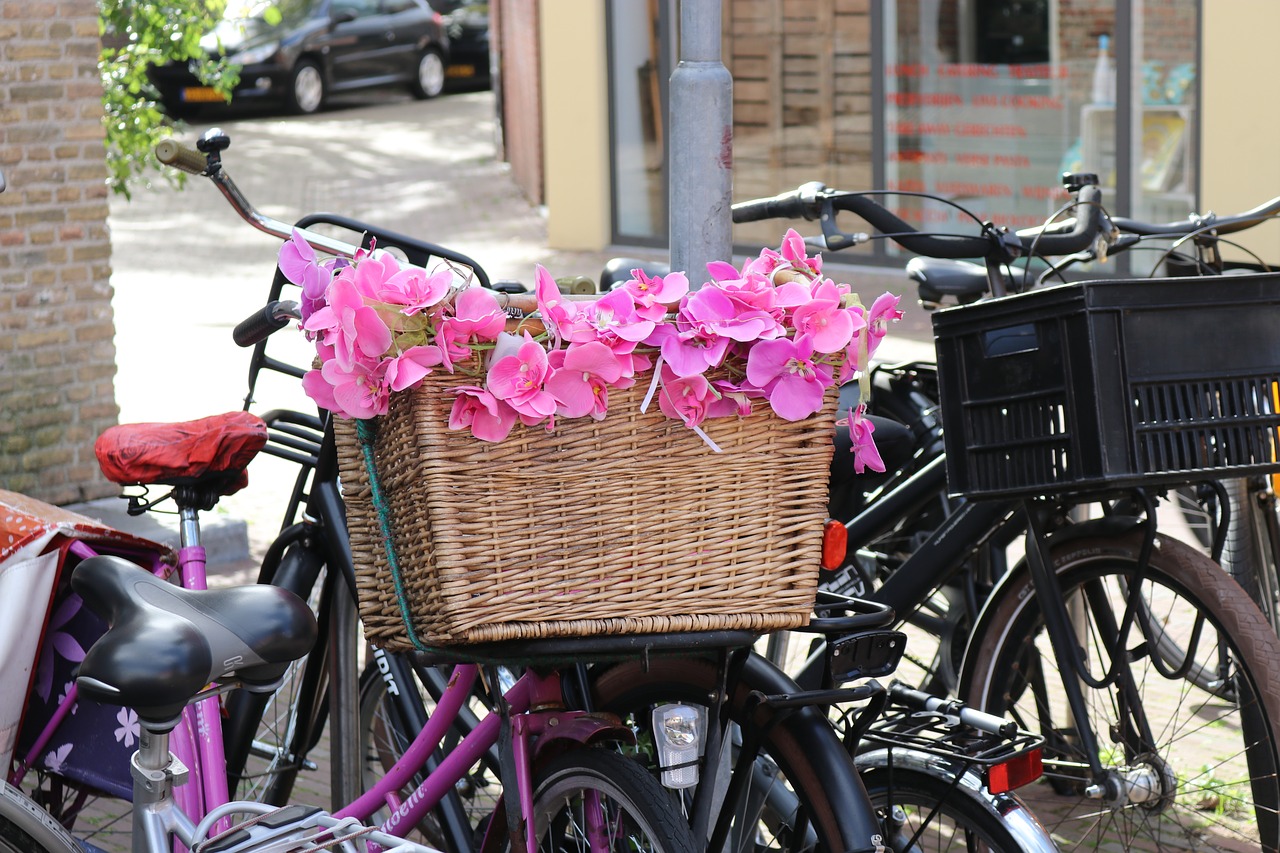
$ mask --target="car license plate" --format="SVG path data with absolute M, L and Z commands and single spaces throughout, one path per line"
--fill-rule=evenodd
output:
M 203 86 L 197 87 L 185 87 L 182 91 L 182 100 L 185 102 L 196 102 L 200 103 L 217 102 L 225 102 L 226 98 L 211 87 Z
M 469 78 L 476 76 L 476 71 L 475 66 L 468 64 L 449 65 L 445 74 L 450 77 Z

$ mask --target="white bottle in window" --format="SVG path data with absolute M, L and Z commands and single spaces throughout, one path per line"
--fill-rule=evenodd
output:
M 1098 51 L 1093 74 L 1091 95 L 1093 103 L 1110 105 L 1115 103 L 1116 73 L 1114 63 L 1109 53 L 1109 38 L 1108 34 L 1101 34 L 1098 40 Z

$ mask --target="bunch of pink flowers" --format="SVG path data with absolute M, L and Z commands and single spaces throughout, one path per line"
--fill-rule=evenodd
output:
M 767 404 L 777 416 L 795 422 L 821 410 L 827 389 L 860 373 L 885 335 L 888 323 L 901 317 L 897 297 L 886 293 L 865 309 L 849 286 L 822 276 L 821 256 L 807 256 L 801 236 L 789 230 L 779 250 L 766 249 L 740 269 L 722 261 L 708 265 L 709 281 L 693 291 L 684 272 L 651 278 L 638 269 L 622 287 L 591 301 L 567 301 L 546 269 L 536 268 L 535 296 L 546 333 L 538 337 L 505 333 L 506 316 L 493 293 L 477 287 L 454 288 L 454 271 L 446 266 L 435 272 L 402 264 L 386 252 L 362 251 L 351 262 L 320 261 L 298 232 L 280 251 L 280 269 L 302 289 L 303 328 L 315 343 L 322 367 L 305 374 L 304 389 L 318 404 L 341 417 L 372 418 L 386 413 L 390 394 L 414 388 L 435 369 L 474 373 L 478 383 L 459 386 L 448 425 L 487 441 L 503 441 L 517 423 L 554 429 L 558 418 L 606 417 L 610 390 L 630 387 L 652 369 L 644 407 L 655 399 L 662 412 L 699 433 L 713 447 L 701 426 L 709 419 L 749 415 L 756 404 Z M 859 467 L 883 470 L 871 436 L 871 425 L 857 410 L 850 425 Z

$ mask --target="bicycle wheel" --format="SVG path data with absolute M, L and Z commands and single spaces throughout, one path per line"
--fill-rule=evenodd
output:
M 753 765 L 739 813 L 735 815 L 728 846 L 735 851 L 808 850 L 818 848 L 831 851 L 870 845 L 870 836 L 879 833 L 879 826 L 856 771 L 827 720 L 813 708 L 805 708 L 765 731 L 761 757 Z M 641 743 L 652 743 L 650 709 L 666 702 L 705 704 L 717 685 L 716 665 L 706 659 L 665 657 L 644 662 L 628 661 L 594 673 L 592 685 L 596 709 L 616 713 L 642 734 Z M 795 685 L 757 656 L 751 656 L 728 703 L 729 719 L 738 724 L 748 723 L 747 696 L 753 688 L 769 694 L 795 691 Z M 760 711 L 749 723 L 767 725 L 768 715 Z
M 1116 536 L 1075 537 L 1052 545 L 1052 566 L 1075 624 L 1089 682 L 1080 676 L 1099 755 L 1084 755 L 1077 729 L 1067 713 L 1064 689 L 1029 577 L 1023 572 L 997 591 L 974 632 L 981 644 L 966 657 L 962 695 L 974 706 L 1015 719 L 1021 727 L 1046 735 L 1046 782 L 1022 792 L 1065 847 L 1107 845 L 1123 848 L 1278 849 L 1277 826 L 1280 698 L 1273 689 L 1280 675 L 1280 648 L 1275 635 L 1244 592 L 1215 564 L 1182 543 L 1160 536 L 1144 574 L 1139 579 L 1140 530 Z M 1126 647 L 1117 648 L 1120 621 L 1130 592 L 1141 594 Z M 1098 687 L 1115 662 L 1124 662 L 1131 677 Z M 1194 665 L 1218 674 L 1214 685 L 1201 685 L 1189 675 Z M 1169 645 L 1156 649 L 1161 634 L 1178 644 L 1182 660 L 1168 660 Z M 1102 762 L 1104 779 L 1088 780 L 1090 759 Z
M 323 634 L 311 653 L 290 664 L 278 689 L 270 694 L 235 693 L 227 700 L 228 722 L 224 727 L 230 788 L 232 799 L 258 801 L 281 807 L 290 801 L 302 770 L 306 756 L 317 743 L 324 723 L 328 649 Z M 288 589 L 308 602 L 321 626 L 328 625 L 328 614 L 321 612 L 327 567 L 318 553 L 297 543 L 289 548 L 268 582 Z M 313 786 L 304 782 L 299 793 L 313 799 L 326 798 L 327 776 Z
M 7 853 L 84 853 L 82 849 L 50 815 L 16 789 L 4 782 L 0 782 L 0 851 Z
M 1051 850 L 1037 835 L 1034 819 L 1028 814 L 1021 814 L 1022 822 L 1015 827 L 1009 816 L 1021 806 L 1011 798 L 989 806 L 979 799 L 980 795 L 962 781 L 958 786 L 928 771 L 908 766 L 897 755 L 894 767 L 861 768 L 861 774 L 869 796 L 886 825 L 886 845 L 896 851 L 910 850 L 919 853 L 931 851 L 965 851 L 969 853 L 1027 853 Z
M 638 764 L 620 754 L 599 748 L 577 748 L 557 755 L 536 771 L 532 816 L 540 850 L 558 853 L 598 853 L 602 848 L 633 853 L 695 853 L 699 848 L 675 798 Z M 485 842 L 484 853 L 495 853 L 512 849 L 506 829 L 505 805 L 495 809 Z

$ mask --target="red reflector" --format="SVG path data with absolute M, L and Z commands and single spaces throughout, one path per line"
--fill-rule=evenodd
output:
M 847 550 L 847 530 L 843 523 L 833 519 L 829 519 L 824 526 L 821 561 L 822 570 L 833 571 L 841 567 L 844 563 Z
M 991 793 L 999 794 L 1014 790 L 1038 779 L 1043 773 L 1041 749 L 1035 749 L 1007 761 L 990 767 L 987 772 L 987 785 Z

